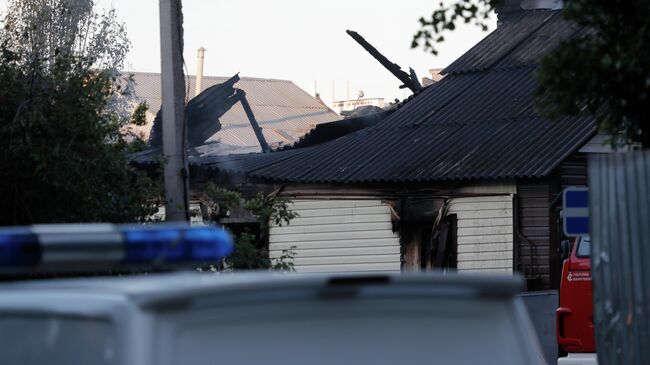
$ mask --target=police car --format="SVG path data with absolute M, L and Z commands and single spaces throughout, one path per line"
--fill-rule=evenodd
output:
M 517 278 L 455 275 L 381 275 L 216 274 L 193 272 L 175 272 L 161 274 L 37 280 L 13 280 L 0 284 L 0 364 L 139 364 L 146 365 L 217 364 L 398 364 L 414 362 L 436 364 L 544 364 L 534 332 L 522 303 L 515 295 L 522 286 Z M 219 261 L 232 250 L 232 242 L 224 231 L 214 228 L 165 227 L 145 228 L 102 226 L 50 227 L 0 230 L 0 264 L 6 273 L 26 271 L 46 273 L 71 267 L 87 270 L 84 255 L 97 267 L 113 269 L 153 261 L 157 267 L 165 262 Z M 86 246 L 94 246 L 105 254 L 101 255 Z

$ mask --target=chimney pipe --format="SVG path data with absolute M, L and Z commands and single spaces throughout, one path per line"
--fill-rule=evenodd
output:
M 497 26 L 501 25 L 513 18 L 513 15 L 528 10 L 546 9 L 553 10 L 558 10 L 563 8 L 563 0 L 502 0 L 500 4 L 496 7 L 497 21 Z
M 206 50 L 205 48 L 201 47 L 198 49 L 197 60 L 196 72 L 195 81 L 195 96 L 198 96 L 202 91 L 203 66 L 204 64 L 204 54 Z

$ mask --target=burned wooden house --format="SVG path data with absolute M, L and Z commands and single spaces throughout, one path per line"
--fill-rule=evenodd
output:
M 586 154 L 606 151 L 593 120 L 586 118 L 566 118 L 551 120 L 539 114 L 535 109 L 536 75 L 539 59 L 562 41 L 579 35 L 583 30 L 563 19 L 561 11 L 545 9 L 525 10 L 517 9 L 504 18 L 497 29 L 444 70 L 442 80 L 426 88 L 378 122 L 321 138 L 319 131 L 313 130 L 310 141 L 267 154 L 223 156 L 195 156 L 190 161 L 195 184 L 213 181 L 230 186 L 263 186 L 290 199 L 299 216 L 287 226 L 271 228 L 269 243 L 271 255 L 279 255 L 285 248 L 295 247 L 295 268 L 302 272 L 335 271 L 402 271 L 438 269 L 479 272 L 522 272 L 527 279 L 530 290 L 557 287 L 561 263 L 557 250 L 562 238 L 557 197 L 565 186 L 586 184 Z

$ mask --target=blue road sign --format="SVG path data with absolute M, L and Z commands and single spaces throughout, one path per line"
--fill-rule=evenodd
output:
M 589 234 L 589 205 L 588 188 L 584 187 L 568 187 L 563 192 L 563 222 L 564 234 L 567 236 L 580 236 Z

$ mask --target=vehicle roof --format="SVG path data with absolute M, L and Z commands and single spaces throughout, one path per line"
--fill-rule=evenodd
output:
M 374 286 L 393 288 L 417 287 L 429 292 L 433 291 L 446 296 L 462 296 L 511 297 L 522 290 L 522 281 L 515 276 L 466 275 L 434 273 L 420 274 L 398 274 L 348 275 L 247 273 L 212 274 L 189 272 L 180 273 L 142 275 L 123 277 L 103 277 L 26 281 L 0 284 L 0 292 L 16 294 L 59 293 L 81 297 L 106 296 L 126 299 L 140 306 L 156 306 L 204 295 L 243 295 L 253 293 L 298 289 L 321 291 L 330 289 L 334 290 Z

